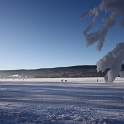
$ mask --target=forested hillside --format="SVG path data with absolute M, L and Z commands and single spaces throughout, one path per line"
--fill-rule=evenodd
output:
M 107 71 L 107 70 L 103 73 L 101 72 L 97 73 L 96 68 L 96 66 L 94 65 L 86 65 L 84 66 L 74 66 L 66 67 L 50 68 L 46 68 L 31 70 L 1 70 L 0 73 L 0 78 L 14 78 L 12 77 L 17 78 L 15 77 L 20 78 L 18 77 L 23 78 L 68 78 L 85 77 L 103 77 Z M 122 66 L 122 70 L 124 70 L 124 66 Z

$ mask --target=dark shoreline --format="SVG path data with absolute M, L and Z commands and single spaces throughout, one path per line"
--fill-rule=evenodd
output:
M 17 75 L 17 77 L 26 78 L 24 77 L 31 78 L 70 78 L 87 77 L 103 77 L 109 69 L 109 68 L 104 71 L 106 72 L 98 72 L 97 74 L 96 65 L 80 65 L 78 66 L 74 66 L 64 67 L 48 68 L 33 69 L 27 70 L 23 69 L 17 70 L 0 70 L 0 78 L 7 78 L 11 77 L 15 78 Z M 122 70 L 124 70 L 124 66 L 122 66 Z

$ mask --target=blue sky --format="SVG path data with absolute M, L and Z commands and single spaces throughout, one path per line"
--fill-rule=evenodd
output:
M 15 69 L 31 69 L 44 68 L 59 67 L 79 65 L 95 65 L 97 61 L 110 51 L 115 47 L 117 43 L 122 42 L 124 38 L 123 29 L 121 29 L 119 23 L 121 18 L 118 19 L 116 25 L 112 28 L 110 30 L 106 37 L 106 41 L 102 50 L 103 51 L 97 52 L 96 49 L 96 44 L 86 48 L 84 35 L 83 34 L 84 29 L 88 26 L 92 19 L 92 16 L 82 20 L 80 18 L 81 14 L 89 10 L 99 4 L 102 0 L 0 0 L 0 60 L 0 70 Z M 96 30 L 104 23 L 100 20 L 96 26 L 95 26 L 93 30 Z

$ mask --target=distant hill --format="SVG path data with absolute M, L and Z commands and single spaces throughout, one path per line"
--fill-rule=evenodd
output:
M 101 72 L 97 73 L 96 69 L 96 65 L 80 65 L 78 66 L 73 66 L 65 67 L 49 68 L 34 69 L 32 70 L 1 70 L 0 73 L 0 78 L 14 78 L 18 77 L 23 78 L 68 78 L 85 77 L 103 77 L 106 73 L 108 70 L 108 69 L 103 73 Z M 124 70 L 124 66 L 122 66 L 122 70 Z

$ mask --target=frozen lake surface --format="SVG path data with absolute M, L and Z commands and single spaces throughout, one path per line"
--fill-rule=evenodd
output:
M 96 82 L 96 78 L 94 78 L 86 79 L 77 79 L 75 80 L 71 79 L 66 82 L 61 82 L 55 79 L 47 82 L 47 80 L 39 81 L 32 81 L 28 80 L 24 81 L 12 81 L 8 80 L 4 81 L 0 80 L 0 124 L 124 124 L 124 82 L 122 78 L 120 81 L 120 78 L 112 84 L 108 84 L 103 81 L 99 79 L 99 82 Z

